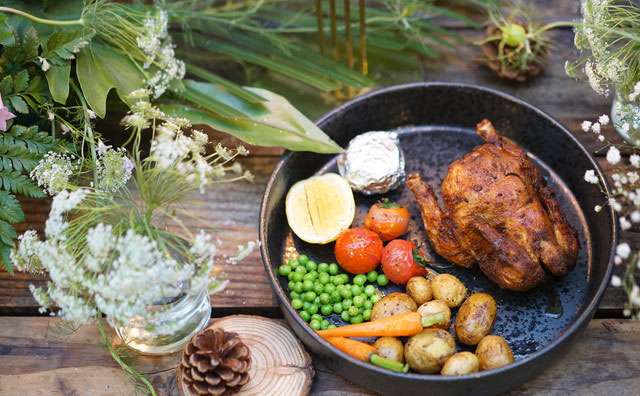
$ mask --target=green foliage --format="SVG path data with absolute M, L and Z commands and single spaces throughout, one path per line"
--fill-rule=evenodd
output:
M 46 43 L 43 47 L 41 57 L 46 58 L 51 64 L 60 66 L 65 65 L 74 55 L 77 52 L 91 40 L 95 33 L 90 30 L 82 28 L 78 28 L 70 30 L 57 30 L 47 38 Z

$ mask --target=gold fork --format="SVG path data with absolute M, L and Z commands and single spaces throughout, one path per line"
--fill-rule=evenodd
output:
M 351 7 L 350 0 L 344 0 L 344 19 L 346 40 L 345 49 L 347 64 L 349 68 L 354 69 L 356 61 L 353 52 L 353 43 L 351 21 Z M 368 68 L 366 38 L 365 1 L 359 0 L 359 22 L 360 44 L 360 64 L 362 74 L 368 75 Z M 333 60 L 341 62 L 340 45 L 337 27 L 336 4 L 336 0 L 329 0 L 329 10 L 331 30 L 332 52 Z M 316 9 L 319 44 L 320 50 L 323 55 L 326 54 L 326 48 L 323 21 L 324 16 L 322 0 L 316 0 Z M 349 86 L 346 93 L 341 89 L 335 90 L 335 95 L 341 99 L 356 96 L 353 87 Z

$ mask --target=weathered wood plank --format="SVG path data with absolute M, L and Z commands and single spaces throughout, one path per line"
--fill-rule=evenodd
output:
M 48 328 L 54 319 L 46 318 L 0 317 L 0 396 L 13 396 L 17 394 L 41 395 L 72 395 L 131 394 L 131 387 L 115 362 L 97 344 L 99 334 L 96 326 L 86 326 L 70 336 L 54 335 Z M 640 383 L 640 339 L 636 336 L 640 330 L 640 321 L 628 320 L 593 320 L 584 334 L 566 356 L 535 379 L 521 386 L 508 394 L 543 395 L 587 394 L 596 395 L 608 393 L 617 395 L 636 394 Z M 158 391 L 158 395 L 178 396 L 175 386 L 175 369 L 181 353 L 160 357 L 144 357 L 138 360 L 137 368 L 148 375 Z M 372 395 L 372 393 L 353 385 L 324 367 L 316 364 L 316 375 L 311 394 L 317 396 Z

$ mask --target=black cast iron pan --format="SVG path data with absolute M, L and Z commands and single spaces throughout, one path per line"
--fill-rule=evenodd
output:
M 386 88 L 361 96 L 333 110 L 317 121 L 318 126 L 344 148 L 355 135 L 374 130 L 397 130 L 405 156 L 407 173 L 418 172 L 440 193 L 439 187 L 449 164 L 484 142 L 475 134 L 475 125 L 485 117 L 492 122 L 500 134 L 511 139 L 527 151 L 556 193 L 561 207 L 572 226 L 578 230 L 581 247 L 576 269 L 563 278 L 550 277 L 544 284 L 524 293 L 505 291 L 491 283 L 478 268 L 468 269 L 452 265 L 434 253 L 427 239 L 416 203 L 409 189 L 403 186 L 385 196 L 408 207 L 412 216 L 411 228 L 404 238 L 420 242 L 435 258 L 437 272 L 452 273 L 463 281 L 471 292 L 486 292 L 496 298 L 498 313 L 493 333 L 504 337 L 514 352 L 516 362 L 502 368 L 465 376 L 449 377 L 412 373 L 402 374 L 390 372 L 359 361 L 335 349 L 319 337 L 298 315 L 289 302 L 286 278 L 277 275 L 277 267 L 291 256 L 304 253 L 317 262 L 334 262 L 333 243 L 324 246 L 304 243 L 292 234 L 286 222 L 284 204 L 287 191 L 296 181 L 324 172 L 337 172 L 336 156 L 288 151 L 276 166 L 268 182 L 260 212 L 260 231 L 261 249 L 266 271 L 285 317 L 296 334 L 315 355 L 338 374 L 359 385 L 384 395 L 433 394 L 494 394 L 513 388 L 532 378 L 565 353 L 592 317 L 610 276 L 617 235 L 615 216 L 609 207 L 597 213 L 592 209 L 603 200 L 599 189 L 583 180 L 584 170 L 593 169 L 604 180 L 602 171 L 597 163 L 568 130 L 545 113 L 518 99 L 500 92 L 476 86 L 446 83 L 417 83 Z M 367 209 L 381 197 L 355 194 L 356 214 L 353 226 L 362 226 Z M 401 287 L 391 284 L 381 289 L 386 292 L 403 291 Z M 457 350 L 474 350 L 458 343 Z M 328 319 L 337 324 L 341 320 L 335 315 Z

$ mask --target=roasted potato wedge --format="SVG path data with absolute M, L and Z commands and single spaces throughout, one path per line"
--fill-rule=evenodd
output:
M 468 345 L 475 345 L 479 343 L 481 339 L 491 332 L 496 318 L 497 307 L 494 298 L 486 293 L 475 293 L 468 297 L 459 309 L 456 319 L 455 326 L 456 335 L 459 341 Z
M 371 316 L 372 321 L 378 320 L 385 317 L 407 312 L 412 312 L 417 310 L 417 305 L 413 299 L 404 293 L 391 293 L 380 300 L 373 306 Z

